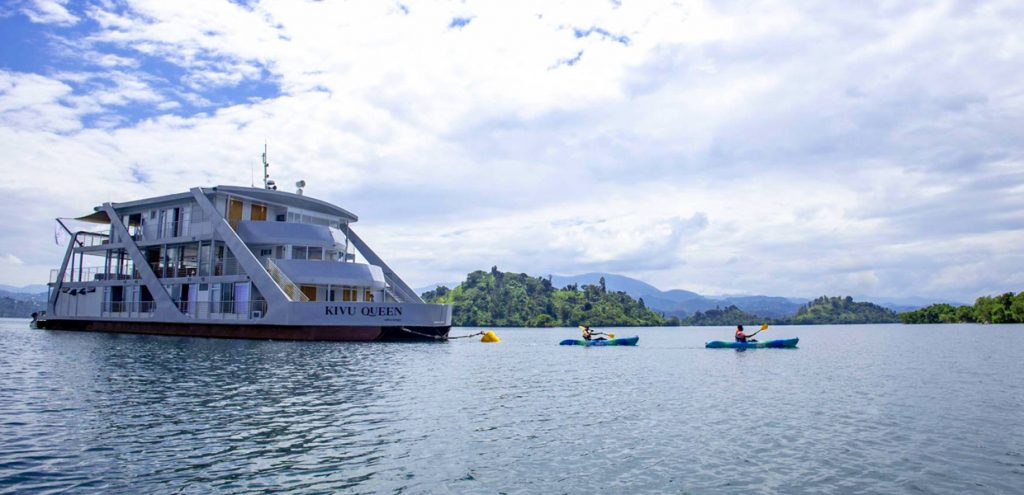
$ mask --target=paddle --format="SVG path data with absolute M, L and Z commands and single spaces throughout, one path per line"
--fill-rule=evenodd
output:
M 766 323 L 762 324 L 762 325 L 759 330 L 748 336 L 748 338 L 752 337 L 765 330 L 768 328 L 768 324 Z
M 614 333 L 610 333 L 590 331 L 591 335 L 606 335 L 610 338 L 614 339 L 615 338 L 615 334 Z M 583 330 L 587 327 L 580 325 L 577 327 Z

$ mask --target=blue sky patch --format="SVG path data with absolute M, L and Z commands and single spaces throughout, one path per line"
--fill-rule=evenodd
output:
M 139 164 L 133 164 L 130 168 L 130 172 L 133 180 L 137 183 L 142 184 L 148 183 L 150 179 L 148 174 L 142 170 Z
M 56 79 L 72 88 L 72 96 L 79 97 L 106 91 L 118 94 L 118 81 L 126 80 L 134 84 L 143 84 L 151 94 L 141 100 L 129 97 L 113 102 L 108 101 L 96 111 L 82 116 L 82 124 L 86 127 L 120 127 L 168 114 L 186 117 L 199 113 L 212 113 L 221 108 L 276 97 L 282 94 L 279 78 L 255 61 L 242 61 L 209 53 L 197 53 L 186 69 L 162 56 L 145 54 L 128 45 L 86 41 L 102 29 L 98 23 L 69 5 L 68 10 L 80 20 L 73 25 L 35 24 L 24 14 L 11 12 L 6 16 L 0 16 L 0 42 L 5 48 L 0 54 L 0 70 L 37 74 Z M 244 78 L 236 82 L 209 81 L 205 76 L 218 76 L 233 74 L 239 64 L 260 67 L 254 77 Z M 237 2 L 242 6 L 251 7 L 252 2 Z
M 449 29 L 460 29 L 468 24 L 472 21 L 472 17 L 456 17 L 451 20 L 449 25 Z
M 591 27 L 588 29 L 574 28 L 573 30 L 576 38 L 582 38 L 590 36 L 592 34 L 598 34 L 603 38 L 611 40 L 629 47 L 631 41 L 628 36 L 622 35 L 616 35 L 600 27 Z
M 570 58 L 564 59 L 560 59 L 552 68 L 556 68 L 563 65 L 568 66 L 573 66 L 580 61 L 584 51 L 580 50 L 575 56 Z

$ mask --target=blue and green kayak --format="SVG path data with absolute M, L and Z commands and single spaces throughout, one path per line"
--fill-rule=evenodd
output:
M 638 343 L 639 336 L 631 336 L 633 337 L 616 338 L 604 340 L 592 340 L 588 341 L 583 339 L 567 339 L 560 342 L 560 345 L 600 346 L 634 346 Z
M 795 348 L 800 338 L 792 338 L 790 339 L 782 339 L 766 341 L 752 342 L 745 342 L 709 341 L 705 343 L 706 348 L 735 348 L 739 349 L 752 348 Z

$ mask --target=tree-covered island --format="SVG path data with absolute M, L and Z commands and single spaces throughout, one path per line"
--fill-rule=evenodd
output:
M 901 313 L 899 317 L 902 322 L 908 324 L 931 323 L 1024 323 L 1024 291 L 1016 294 L 1010 292 L 995 296 L 983 296 L 978 298 L 974 305 L 954 306 L 947 304 L 935 304 L 918 310 Z
M 657 313 L 645 307 L 643 300 L 635 300 L 623 292 L 609 292 L 603 284 L 578 286 L 572 285 L 560 289 L 552 286 L 550 279 L 534 277 L 521 273 L 504 273 L 493 267 L 489 272 L 475 271 L 469 274 L 465 282 L 452 290 L 442 286 L 422 294 L 426 302 L 449 304 L 453 306 L 453 326 L 534 327 L 575 326 L 581 324 L 596 326 L 657 326 L 665 324 L 665 320 Z

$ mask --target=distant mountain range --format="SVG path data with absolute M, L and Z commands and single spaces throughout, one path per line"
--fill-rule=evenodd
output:
M 771 318 L 783 318 L 795 315 L 799 309 L 811 300 L 806 298 L 759 295 L 734 295 L 706 296 L 690 291 L 679 289 L 663 291 L 652 285 L 634 278 L 610 273 L 594 272 L 585 274 L 565 276 L 559 275 L 551 275 L 552 286 L 560 288 L 573 284 L 581 285 L 597 284 L 603 276 L 608 291 L 623 291 L 635 299 L 643 299 L 646 306 L 667 316 L 687 317 L 699 311 L 704 312 L 711 309 L 724 308 L 733 305 L 745 312 Z M 949 301 L 939 301 L 915 297 L 906 299 L 892 298 L 873 298 L 872 302 L 898 312 L 914 310 L 936 303 L 943 302 L 956 305 L 963 304 Z M 460 283 L 449 283 L 433 284 L 416 290 L 421 294 L 442 285 L 452 288 Z
M 35 285 L 30 285 L 19 287 L 0 284 L 0 292 L 5 292 L 19 294 L 23 293 L 36 295 L 42 292 L 47 292 L 48 288 L 46 285 L 37 284 Z
M 42 291 L 37 293 L 33 293 L 0 289 L 0 317 L 15 317 L 19 318 L 28 317 L 34 312 L 45 310 L 47 296 L 46 287 L 42 285 Z M 28 286 L 27 289 L 38 289 L 40 286 Z
M 746 312 L 773 318 L 779 318 L 794 315 L 801 306 L 807 303 L 809 299 L 754 295 L 724 296 L 706 296 L 690 291 L 679 289 L 663 291 L 645 282 L 621 275 L 596 272 L 579 275 L 567 276 L 552 276 L 552 284 L 557 287 L 573 284 L 583 285 L 590 284 L 597 284 L 603 276 L 608 291 L 622 291 L 637 299 L 642 298 L 647 306 L 668 316 L 686 317 L 698 311 L 706 311 L 710 309 L 723 308 L 734 305 Z

